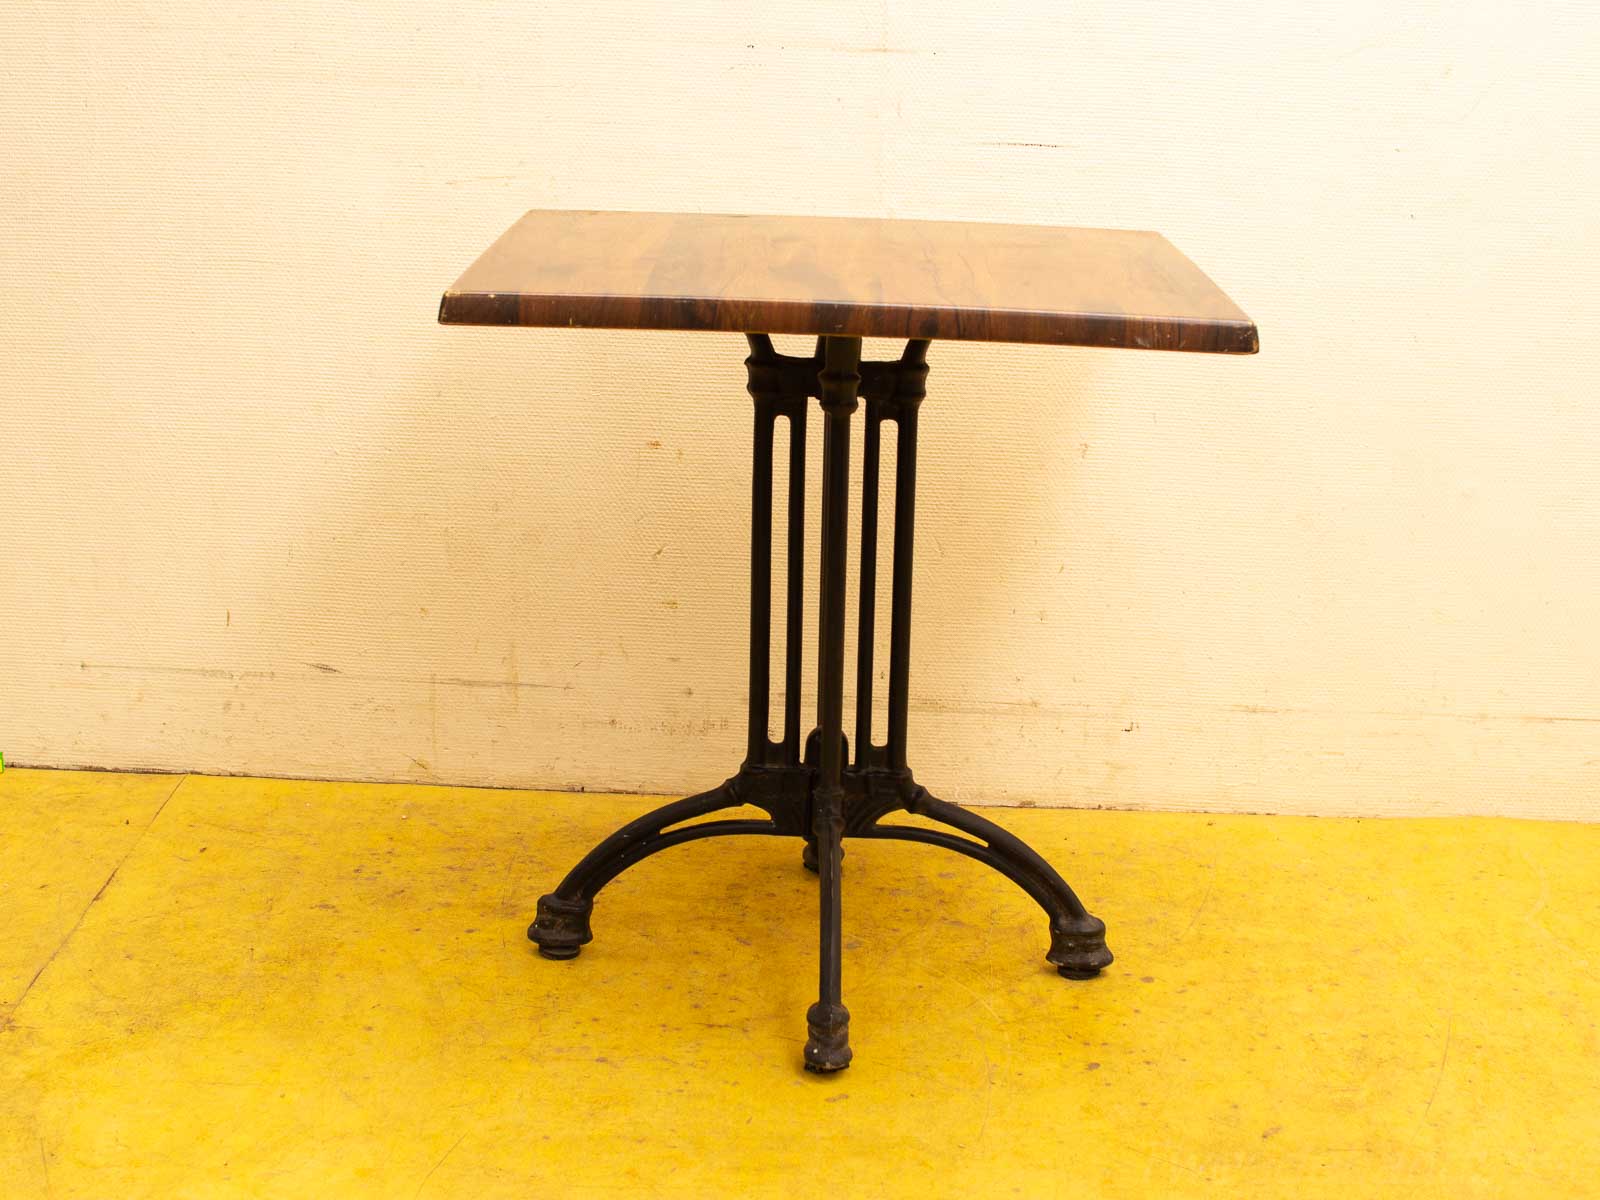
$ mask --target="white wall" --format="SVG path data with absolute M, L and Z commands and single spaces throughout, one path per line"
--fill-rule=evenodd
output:
M 446 329 L 432 323 L 440 290 L 527 207 L 648 208 L 953 218 L 1161 229 L 1234 295 L 1263 330 L 1256 360 L 938 343 L 923 422 L 911 749 L 921 779 L 956 800 L 1340 813 L 1467 812 L 1600 817 L 1600 412 L 1596 392 L 1600 11 L 1588 5 L 1036 3 L 229 4 L 177 1 L 3 6 L 0 336 L 0 749 L 7 761 L 673 791 L 719 781 L 742 755 L 748 412 L 736 336 Z

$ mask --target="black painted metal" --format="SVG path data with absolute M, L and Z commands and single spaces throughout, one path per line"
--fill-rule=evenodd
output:
M 824 414 L 823 479 L 818 657 L 818 763 L 813 792 L 813 838 L 820 882 L 819 1000 L 807 1013 L 809 1036 L 804 1053 L 806 1068 L 818 1072 L 838 1071 L 849 1065 L 848 1012 L 842 1004 L 842 842 L 845 824 L 843 778 L 845 751 L 843 728 L 844 631 L 847 564 L 850 420 L 858 405 L 861 338 L 828 337 L 823 340 L 823 368 L 819 376 L 820 403 Z
M 915 491 L 918 410 L 925 393 L 927 340 L 909 342 L 894 378 L 893 404 L 898 430 L 897 447 L 895 532 L 894 536 L 887 748 L 890 768 L 904 771 L 907 766 L 907 743 Z
M 589 919 L 596 893 L 625 868 L 667 847 L 712 836 L 756 834 L 798 836 L 806 841 L 805 863 L 820 876 L 819 999 L 809 1010 L 806 1068 L 827 1073 L 849 1065 L 848 1013 L 842 1002 L 841 863 L 845 836 L 915 842 L 947 849 L 992 866 L 1031 896 L 1048 915 L 1051 944 L 1046 958 L 1066 978 L 1091 978 L 1112 961 L 1101 921 L 1089 914 L 1061 876 L 1023 841 L 981 816 L 938 799 L 915 781 L 907 765 L 911 597 L 918 410 L 925 393 L 927 340 L 912 340 L 898 361 L 862 362 L 860 338 L 823 337 L 809 358 L 778 354 L 767 335 L 751 334 L 746 364 L 755 411 L 752 501 L 750 681 L 747 757 L 738 774 L 715 789 L 662 807 L 631 822 L 596 846 L 539 905 L 529 936 L 548 958 L 573 958 L 591 938 Z M 802 741 L 800 727 L 806 416 L 810 397 L 820 399 L 824 419 L 817 727 Z M 887 728 L 883 746 L 871 738 L 881 431 L 884 419 L 897 423 Z M 850 421 L 860 398 L 866 401 L 854 763 L 843 728 L 844 623 Z M 769 737 L 774 429 L 780 415 L 790 421 L 783 737 L 775 742 Z M 765 810 L 768 820 L 690 821 L 746 804 Z M 898 810 L 935 821 L 956 832 L 880 821 Z
M 752 509 L 749 689 L 748 699 L 749 713 L 747 763 L 768 762 L 770 685 L 772 494 L 774 437 L 777 406 L 769 393 L 754 393 L 755 404 Z
M 872 741 L 873 684 L 878 542 L 882 401 L 867 398 L 863 451 L 863 473 L 857 635 L 855 764 L 858 768 L 875 765 L 875 746 Z
M 790 460 L 787 474 L 789 487 L 786 586 L 787 595 L 784 750 L 782 762 L 790 767 L 801 764 L 801 686 L 804 610 L 803 600 L 806 455 L 806 424 L 809 396 L 806 389 L 797 387 L 787 401 L 787 416 L 790 426 Z

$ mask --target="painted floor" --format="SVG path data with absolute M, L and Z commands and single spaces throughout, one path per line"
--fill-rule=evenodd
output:
M 814 976 L 814 882 L 789 839 L 713 839 L 670 850 L 627 873 L 600 897 L 593 944 L 573 963 L 543 961 L 523 937 L 537 897 L 597 838 L 653 802 L 643 798 L 396 786 L 11 770 L 0 775 L 0 1197 L 678 1197 L 1593 1197 L 1600 1160 L 1600 827 L 1493 820 L 1364 821 L 1080 811 L 990 810 L 1052 859 L 1106 923 L 1118 962 L 1096 981 L 1066 982 L 1045 964 L 1045 920 L 1020 891 L 977 865 L 927 846 L 851 842 L 846 861 L 846 991 L 856 1063 L 839 1077 L 811 1077 L 799 1065 Z

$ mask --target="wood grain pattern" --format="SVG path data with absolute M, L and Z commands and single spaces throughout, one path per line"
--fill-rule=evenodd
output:
M 442 297 L 439 320 L 455 324 L 702 330 L 1028 342 L 1200 352 L 1253 353 L 1259 348 L 1255 325 L 1209 278 L 1159 234 L 1151 232 L 902 220 L 535 210 L 526 214 L 492 245 Z

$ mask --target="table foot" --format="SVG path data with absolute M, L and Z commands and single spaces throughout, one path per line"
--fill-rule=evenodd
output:
M 1055 965 L 1060 975 L 1071 980 L 1086 980 L 1094 977 L 1114 959 L 1106 944 L 1104 921 L 1086 914 L 1072 926 L 1051 924 L 1051 946 L 1046 956 L 1047 961 Z
M 806 1070 L 821 1074 L 838 1072 L 848 1067 L 853 1055 L 848 1043 L 849 1025 L 849 1012 L 842 1004 L 820 1002 L 811 1006 L 807 1013 L 808 1039 L 804 1052 L 804 1063 Z
M 594 902 L 589 898 L 565 899 L 557 893 L 543 895 L 538 901 L 535 921 L 529 926 L 528 937 L 538 945 L 540 954 L 548 959 L 561 960 L 577 958 L 582 946 L 593 940 L 589 920 Z

